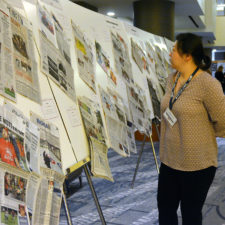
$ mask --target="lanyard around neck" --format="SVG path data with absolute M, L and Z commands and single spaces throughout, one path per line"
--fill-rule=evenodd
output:
M 189 78 L 179 91 L 177 95 L 173 101 L 175 87 L 176 87 L 178 80 L 180 77 L 180 72 L 178 75 L 174 84 L 173 89 L 172 87 L 172 92 L 169 104 L 169 109 L 172 110 L 172 108 L 177 99 L 178 99 L 184 90 L 190 82 L 199 69 L 199 67 L 197 67 L 194 72 L 193 72 Z

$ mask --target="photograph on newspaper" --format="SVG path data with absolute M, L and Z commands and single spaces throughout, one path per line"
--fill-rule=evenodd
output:
M 26 156 L 24 148 L 24 137 L 25 129 L 26 125 L 24 119 L 19 116 L 16 115 L 16 113 L 12 113 L 5 107 L 0 107 L 0 155 L 1 161 L 10 165 L 14 167 L 20 168 L 26 171 L 29 171 L 29 168 L 27 164 Z
M 0 94 L 15 102 L 16 102 L 16 86 L 14 69 L 13 62 L 13 46 L 11 36 L 12 38 L 12 33 L 11 29 L 10 18 L 9 9 L 7 8 L 7 4 L 3 1 L 1 0 L 0 3 L 1 7 L 0 16 L 0 65 Z
M 60 149 L 59 129 L 53 124 L 46 121 L 34 113 L 32 111 L 31 116 L 31 121 L 37 125 L 39 127 L 40 131 L 40 166 L 46 168 L 48 168 L 62 174 L 61 156 Z
M 62 6 L 60 0 L 41 0 L 41 2 L 43 2 L 59 10 L 62 10 Z
M 126 44 L 124 40 L 118 33 L 114 34 L 113 32 L 111 32 L 111 36 L 113 49 L 114 59 L 116 71 L 116 73 L 120 75 L 121 79 L 122 77 L 124 81 L 129 84 L 129 83 L 133 83 L 132 67 L 131 64 L 129 57 L 129 53 L 127 43 Z
M 131 40 L 131 45 L 132 57 L 135 62 L 142 73 L 144 69 L 145 70 L 148 72 L 149 72 L 149 66 L 147 62 L 145 54 L 141 48 L 133 39 L 132 37 Z
M 158 95 L 157 97 L 157 93 L 158 91 L 153 87 L 153 83 L 149 80 L 151 79 L 147 79 L 149 91 L 150 96 L 153 108 L 154 114 L 154 116 L 160 120 L 161 116 L 160 111 L 160 99 Z
M 145 107 L 147 103 L 146 102 L 146 97 L 142 89 L 136 84 L 135 85 L 129 86 L 127 86 L 127 92 L 129 103 L 129 107 L 132 114 L 133 122 L 138 130 L 141 132 L 145 132 L 145 126 L 144 128 L 145 122 Z
M 63 91 L 74 101 L 76 100 L 75 90 L 74 83 L 74 72 L 72 67 L 71 66 L 61 54 L 59 50 L 51 43 L 45 38 L 41 32 L 39 32 L 40 42 L 41 67 L 42 72 L 49 76 L 60 88 Z
M 16 86 L 17 92 L 21 94 L 38 103 L 41 101 L 39 84 L 38 75 L 38 70 L 37 63 L 35 58 L 34 49 L 32 26 L 29 21 L 14 9 L 10 7 L 9 8 L 11 21 L 12 37 L 11 36 L 14 49 L 13 59 L 14 63 L 14 67 L 16 82 Z
M 96 55 L 97 61 L 98 63 L 106 74 L 110 81 L 115 85 L 117 85 L 117 79 L 110 64 L 109 56 L 108 58 L 107 55 L 103 50 L 100 44 L 96 41 L 95 44 L 96 51 Z
M 18 209 L 18 215 L 19 223 L 17 224 L 22 225 L 29 225 L 29 221 L 28 223 L 29 217 L 27 215 L 27 210 L 25 205 L 19 204 Z
M 98 103 L 94 102 L 86 97 L 82 96 L 83 97 L 79 97 L 78 102 L 80 111 L 84 125 L 84 126 L 88 140 L 91 136 L 101 142 L 105 143 L 106 142 L 105 139 L 106 138 L 105 129 L 103 125 L 103 123 L 100 111 L 100 107 Z
M 4 196 L 9 198 L 12 199 L 20 201 L 25 202 L 26 198 L 26 191 L 27 179 L 21 177 L 10 173 L 9 172 L 5 172 L 4 179 Z
M 53 19 L 51 16 L 51 15 L 47 10 L 47 9 L 43 7 L 38 3 L 36 6 L 37 10 L 38 21 L 38 25 L 39 29 L 44 36 L 56 47 L 57 47 L 57 45 L 55 31 Z
M 96 92 L 96 84 L 95 65 L 93 53 L 93 49 L 92 49 L 90 40 L 86 37 L 80 28 L 72 22 L 72 26 L 73 34 L 74 39 L 76 56 L 77 60 L 78 72 L 81 79 L 87 84 L 89 88 L 95 92 Z
M 70 50 L 70 46 L 63 27 L 63 24 L 60 23 L 60 19 L 55 15 L 57 14 L 52 13 L 52 16 L 54 23 L 56 35 L 56 39 L 58 47 L 59 50 L 64 57 L 67 62 L 71 65 L 71 59 Z
M 18 225 L 18 211 L 12 208 L 5 206 L 2 205 L 1 208 L 1 224 L 8 225 Z
M 104 143 L 100 142 L 94 138 L 92 137 L 90 137 L 91 149 L 91 159 L 92 157 L 91 166 L 91 171 L 95 177 L 98 177 L 106 179 L 110 181 L 114 182 L 114 181 L 109 164 L 107 156 L 108 150 L 107 146 Z

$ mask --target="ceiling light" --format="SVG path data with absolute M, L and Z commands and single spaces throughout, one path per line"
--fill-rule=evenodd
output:
M 115 16 L 115 13 L 110 11 L 111 12 L 107 12 L 107 15 L 110 16 Z

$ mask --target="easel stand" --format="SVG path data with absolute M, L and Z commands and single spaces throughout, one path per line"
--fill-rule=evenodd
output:
M 62 198 L 63 196 L 63 201 L 66 214 L 68 224 L 71 225 L 72 225 L 71 217 L 70 214 L 69 209 L 67 203 L 66 197 L 64 191 L 62 192 L 63 194 Z
M 102 225 L 106 225 L 105 219 L 101 209 L 101 207 L 98 200 L 93 184 L 91 178 L 90 172 L 88 167 L 86 163 L 84 166 L 84 168 L 85 174 L 90 188 L 91 190 L 92 195 L 94 199 L 95 204 L 102 223 Z
M 142 143 L 141 150 L 140 150 L 138 159 L 136 167 L 133 178 L 131 185 L 131 188 L 133 188 L 139 166 L 143 152 L 147 136 L 146 135 L 145 133 L 144 135 L 144 139 Z M 151 146 L 152 144 L 152 150 L 153 154 L 156 167 L 157 172 L 159 175 L 159 166 L 158 164 L 156 155 L 154 145 L 152 138 L 152 136 L 150 133 L 149 137 L 150 135 Z M 156 127 L 158 138 L 159 136 L 159 131 L 156 123 Z

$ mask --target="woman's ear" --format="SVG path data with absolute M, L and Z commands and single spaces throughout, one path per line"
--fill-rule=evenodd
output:
M 184 59 L 187 63 L 188 62 L 192 60 L 192 55 L 190 54 L 186 54 L 184 55 Z

